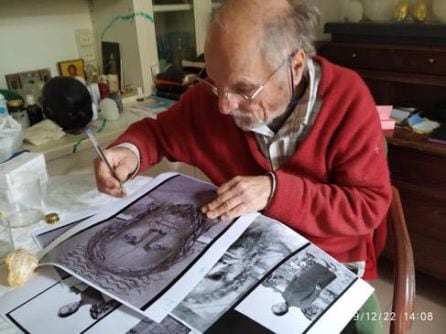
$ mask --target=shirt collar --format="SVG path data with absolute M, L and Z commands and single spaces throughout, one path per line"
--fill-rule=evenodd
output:
M 303 94 L 303 96 L 313 95 L 311 93 L 314 84 L 315 78 L 315 69 L 314 64 L 312 59 L 311 58 L 307 60 L 307 64 L 306 65 L 308 73 L 308 83 Z M 261 124 L 254 128 L 250 129 L 250 131 L 251 131 L 258 134 L 269 137 L 274 137 L 275 133 L 267 124 Z M 299 106 L 301 101 L 300 102 L 299 101 L 290 115 L 294 113 Z M 305 125 L 306 124 L 308 120 L 307 119 L 306 120 L 307 116 L 304 121 Z M 302 101 L 303 102 L 308 103 L 308 101 Z M 307 91 L 310 90 L 309 92 Z

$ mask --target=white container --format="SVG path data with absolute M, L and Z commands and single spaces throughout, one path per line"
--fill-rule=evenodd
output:
M 394 8 L 394 4 L 393 0 L 362 0 L 364 13 L 364 16 L 368 19 L 374 22 L 387 22 L 392 20 Z
M 8 114 L 7 104 L 6 100 L 2 94 L 0 94 L 0 121 L 5 118 Z
M 432 9 L 434 14 L 441 22 L 446 23 L 446 0 L 432 0 Z
M 356 23 L 361 21 L 363 17 L 363 8 L 362 4 L 358 1 L 351 1 L 348 5 L 346 18 L 348 22 L 351 22 Z
M 117 105 L 115 101 L 111 98 L 106 98 L 102 99 L 99 105 L 101 112 L 103 118 L 109 121 L 114 121 L 118 119 L 119 117 L 119 110 Z

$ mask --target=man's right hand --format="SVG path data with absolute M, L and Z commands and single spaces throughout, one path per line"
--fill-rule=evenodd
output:
M 97 189 L 101 192 L 108 194 L 115 197 L 122 197 L 126 195 L 125 190 L 121 188 L 121 183 L 125 182 L 135 171 L 138 165 L 138 161 L 136 155 L 129 149 L 122 147 L 116 147 L 103 151 L 106 157 L 114 171 L 115 174 L 118 179 L 115 178 L 100 157 L 97 157 L 94 162 Z

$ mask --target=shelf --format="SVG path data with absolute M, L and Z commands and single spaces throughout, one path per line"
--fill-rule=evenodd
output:
M 153 9 L 155 13 L 164 12 L 168 12 L 185 11 L 189 11 L 193 9 L 193 5 L 191 4 L 169 4 L 165 5 L 155 5 L 154 4 Z
M 420 85 L 436 87 L 442 87 L 446 88 L 446 81 L 444 77 L 440 76 L 428 75 L 424 75 L 411 73 L 391 72 L 387 71 L 365 70 L 354 68 L 364 79 L 368 79 L 380 81 L 384 82 L 401 83 L 416 85 Z
M 331 41 L 364 42 L 366 41 L 371 42 L 402 44 L 433 45 L 445 45 L 446 41 L 446 25 L 437 23 L 401 23 L 395 22 L 379 23 L 367 22 L 351 23 L 329 22 L 324 25 L 324 32 L 332 35 Z

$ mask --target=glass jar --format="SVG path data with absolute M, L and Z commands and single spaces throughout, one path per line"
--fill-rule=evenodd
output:
M 7 104 L 9 113 L 16 121 L 22 125 L 22 129 L 26 128 L 30 126 L 30 124 L 27 112 L 22 100 L 18 99 L 14 100 L 10 100 Z

